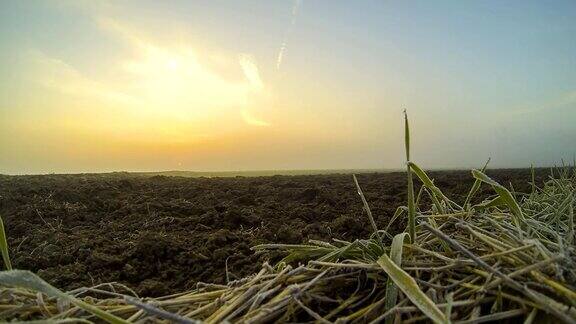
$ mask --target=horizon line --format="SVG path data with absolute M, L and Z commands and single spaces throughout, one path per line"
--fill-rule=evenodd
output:
M 29 176 L 72 175 L 102 175 L 125 174 L 148 176 L 165 175 L 165 176 L 202 177 L 216 177 L 253 176 L 296 175 L 313 175 L 336 174 L 371 173 L 380 173 L 405 172 L 405 168 L 334 168 L 320 169 L 314 168 L 312 169 L 262 169 L 240 170 L 199 171 L 193 170 L 179 170 L 141 171 L 134 171 L 120 170 L 116 171 L 60 172 L 17 173 L 0 173 L 0 176 Z M 432 167 L 434 168 L 423 168 L 428 171 L 469 171 L 477 168 L 463 167 Z M 532 167 L 522 166 L 515 167 L 500 167 L 486 168 L 490 170 L 530 169 Z M 564 167 L 575 167 L 571 165 L 551 165 L 549 166 L 535 166 L 534 169 L 542 169 Z

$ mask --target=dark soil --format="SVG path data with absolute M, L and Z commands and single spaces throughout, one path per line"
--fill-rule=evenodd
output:
M 244 276 L 260 269 L 262 262 L 279 258 L 273 255 L 255 255 L 249 247 L 262 243 L 298 243 L 313 239 L 328 240 L 332 237 L 349 240 L 369 237 L 370 227 L 350 175 L 280 176 L 244 178 L 192 178 L 159 176 L 147 177 L 124 174 L 93 175 L 0 176 L 0 213 L 4 219 L 14 268 L 33 270 L 50 283 L 65 290 L 114 281 L 123 283 L 145 296 L 159 296 L 192 288 L 199 281 L 221 283 L 225 282 L 225 261 L 233 277 Z M 404 172 L 381 174 L 360 174 L 358 178 L 380 229 L 384 228 L 398 206 L 406 203 L 406 180 Z M 461 203 L 473 181 L 469 171 L 444 171 L 430 173 L 437 185 L 450 197 Z M 493 170 L 488 174 L 507 186 L 511 183 L 518 192 L 530 191 L 530 170 Z M 393 232 L 403 231 L 406 223 L 402 220 L 393 226 Z M 484 186 L 477 200 L 493 193 Z M 539 171 L 538 182 L 542 181 L 546 171 Z

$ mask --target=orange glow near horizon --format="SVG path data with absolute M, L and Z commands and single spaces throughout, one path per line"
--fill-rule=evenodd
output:
M 213 142 L 234 132 L 250 132 L 246 128 L 268 126 L 269 122 L 255 117 L 252 112 L 264 104 L 269 105 L 272 99 L 260 76 L 257 64 L 252 56 L 240 53 L 218 53 L 217 59 L 210 61 L 211 66 L 204 65 L 198 57 L 197 52 L 191 45 L 160 46 L 132 32 L 118 22 L 107 19 L 103 28 L 125 42 L 132 55 L 107 68 L 108 78 L 90 78 L 62 60 L 52 58 L 39 51 L 30 51 L 25 58 L 30 81 L 37 86 L 36 91 L 50 96 L 50 101 L 43 103 L 42 110 L 52 110 L 51 117 L 26 115 L 20 121 L 13 119 L 12 129 L 28 130 L 29 136 L 68 137 L 67 145 L 73 147 L 70 151 L 91 156 L 88 144 L 105 147 L 133 147 L 132 150 L 157 151 L 173 150 L 177 147 L 197 146 L 204 142 Z M 34 123 L 34 118 L 42 118 L 42 122 Z M 38 103 L 30 103 L 33 107 Z
M 491 155 L 494 168 L 553 164 L 561 159 L 572 160 L 576 127 L 576 81 L 573 40 L 575 4 L 566 0 L 554 5 L 540 3 L 527 6 L 500 6 L 496 1 L 405 4 L 401 2 L 228 1 L 160 1 L 0 0 L 0 174 L 71 172 L 190 170 L 202 171 L 296 169 L 402 168 L 403 162 L 402 109 L 410 111 L 414 159 L 429 168 L 478 167 Z
M 6 131 L 15 135 L 28 134 L 17 143 L 5 143 L 6 149 L 18 150 L 27 146 L 27 154 L 31 156 L 43 155 L 48 169 L 62 159 L 67 161 L 64 168 L 75 170 L 75 165 L 86 165 L 94 171 L 107 171 L 119 169 L 142 170 L 157 170 L 157 160 L 164 160 L 162 168 L 175 169 L 187 165 L 200 165 L 207 170 L 233 170 L 239 166 L 222 160 L 229 159 L 235 154 L 245 160 L 243 169 L 266 168 L 267 153 L 257 149 L 283 141 L 286 149 L 299 150 L 299 144 L 290 141 L 300 129 L 291 131 L 285 125 L 277 127 L 262 116 L 289 119 L 282 111 L 274 111 L 278 106 L 273 94 L 273 87 L 264 82 L 256 59 L 251 54 L 217 51 L 195 48 L 191 45 L 158 43 L 114 20 L 97 18 L 98 27 L 121 42 L 128 49 L 125 55 L 103 69 L 99 75 L 88 75 L 67 62 L 52 57 L 40 51 L 29 51 L 22 59 L 27 66 L 26 81 L 32 85 L 37 95 L 29 98 L 23 97 L 18 101 L 32 108 L 33 114 L 14 114 Z M 322 129 L 313 118 L 297 122 L 310 128 Z M 256 155 L 266 159 L 263 164 L 253 161 Z M 51 111 L 48 116 L 40 111 Z M 278 155 L 277 161 L 285 160 Z M 44 102 L 42 97 L 50 98 Z

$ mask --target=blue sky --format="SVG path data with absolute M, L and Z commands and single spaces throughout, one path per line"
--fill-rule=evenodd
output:
M 525 167 L 531 164 L 548 165 L 574 157 L 576 142 L 576 1 L 192 1 L 6 1 L 0 3 L 0 164 L 0 173 L 31 173 L 130 170 L 232 170 L 358 168 L 402 168 L 402 109 L 408 109 L 413 127 L 413 155 L 417 163 L 429 168 L 456 168 L 479 167 L 490 156 L 494 167 Z

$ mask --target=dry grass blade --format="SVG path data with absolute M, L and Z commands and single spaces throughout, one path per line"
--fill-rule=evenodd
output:
M 510 277 L 489 265 L 486 262 L 475 255 L 470 251 L 454 240 L 449 237 L 445 234 L 426 223 L 422 223 L 424 227 L 435 235 L 449 244 L 454 248 L 462 252 L 474 261 L 482 268 L 499 277 L 508 285 L 517 291 L 524 294 L 535 302 L 545 307 L 546 310 L 568 323 L 575 323 L 576 319 L 566 314 L 553 303 L 542 295 L 531 290 L 515 281 Z
M 87 303 L 67 294 L 52 286 L 31 272 L 22 270 L 12 270 L 10 271 L 5 271 L 0 273 L 0 284 L 4 286 L 25 288 L 33 291 L 37 291 L 45 294 L 51 297 L 59 298 L 68 302 L 96 316 L 109 323 L 118 324 L 129 323 L 123 319 L 104 311 L 98 307 Z
M 173 323 L 188 324 L 198 324 L 203 323 L 200 321 L 187 319 L 183 317 L 176 314 L 170 313 L 157 308 L 149 304 L 141 302 L 135 298 L 125 297 L 125 301 L 129 304 L 134 305 L 146 312 L 168 320 Z
M 357 189 L 357 192 L 361 199 L 363 204 L 364 209 L 366 212 L 373 229 L 373 232 L 378 232 L 378 229 L 369 206 L 369 205 L 357 180 L 356 175 L 353 175 L 353 179 Z

